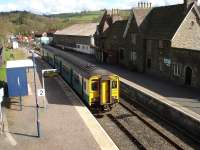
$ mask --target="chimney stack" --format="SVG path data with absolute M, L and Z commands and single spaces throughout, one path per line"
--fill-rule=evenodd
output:
M 152 4 L 153 3 L 147 2 L 138 2 L 138 8 L 151 8 Z
M 141 2 L 141 8 L 143 8 L 143 2 Z
M 144 3 L 144 8 L 146 8 L 146 3 L 144 1 L 143 5 Z

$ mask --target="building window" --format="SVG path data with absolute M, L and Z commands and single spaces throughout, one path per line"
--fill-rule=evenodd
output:
M 77 44 L 77 48 L 80 49 L 80 45 Z
M 150 55 L 151 55 L 152 42 L 152 40 L 146 40 L 147 45 L 146 43 L 147 47 L 147 54 Z
M 147 61 L 147 66 L 150 70 L 151 66 L 151 58 L 148 58 Z
M 131 35 L 131 40 L 133 44 L 136 44 L 136 35 L 137 34 L 133 33 Z
M 163 42 L 164 41 L 160 40 L 158 42 L 158 47 L 160 48 L 164 48 Z
M 174 76 L 180 76 L 181 74 L 181 64 L 173 64 L 173 72 Z
M 123 60 L 124 58 L 124 49 L 120 49 L 120 59 Z
M 131 61 L 136 61 L 137 58 L 136 53 L 135 51 L 131 51 Z

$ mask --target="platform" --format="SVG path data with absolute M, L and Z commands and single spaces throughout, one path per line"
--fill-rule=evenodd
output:
M 0 150 L 36 150 L 40 149 L 45 150 L 79 150 L 77 149 L 86 150 L 98 150 L 102 149 L 109 150 L 117 150 L 117 147 L 89 111 L 81 102 L 79 98 L 74 93 L 68 85 L 63 83 L 62 79 L 58 77 L 54 78 L 50 78 L 45 80 L 45 85 L 47 89 L 46 94 L 47 92 L 46 99 L 48 103 L 47 105 L 47 109 L 44 108 L 40 108 L 39 119 L 40 117 L 41 131 L 41 137 L 37 139 L 35 102 L 34 91 L 33 72 L 30 70 L 28 74 L 29 82 L 29 96 L 23 98 L 23 110 L 19 112 L 19 98 L 12 98 L 9 107 L 5 109 L 6 116 L 4 116 L 5 126 L 6 131 L 4 135 L 0 135 Z M 41 75 L 41 70 L 43 66 L 40 61 L 37 61 L 39 75 Z M 41 77 L 37 75 L 37 88 L 41 88 Z M 39 105 L 43 107 L 43 99 L 41 96 L 39 99 Z

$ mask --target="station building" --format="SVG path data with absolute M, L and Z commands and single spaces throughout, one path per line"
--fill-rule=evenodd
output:
M 96 35 L 97 53 L 102 52 L 100 60 L 106 62 L 111 62 L 115 64 L 119 64 L 131 69 L 157 76 L 163 79 L 169 80 L 181 85 L 186 85 L 200 88 L 200 66 L 199 68 L 200 60 L 200 8 L 197 4 L 197 0 L 184 0 L 184 3 L 175 5 L 156 7 L 151 8 L 151 4 L 147 3 L 138 3 L 139 8 L 134 8 L 131 12 L 128 20 L 120 20 L 121 25 L 123 21 L 126 26 L 122 25 L 115 31 L 116 22 L 112 22 L 106 30 L 100 30 L 108 21 L 101 20 L 101 21 L 97 29 Z M 105 58 L 108 54 L 111 61 L 107 61 Z M 114 49 L 109 49 L 109 45 L 112 48 L 114 43 Z M 109 54 L 115 53 L 115 55 L 111 55 Z
M 62 30 L 58 30 L 57 33 L 56 31 L 53 37 L 53 45 L 59 47 L 63 49 L 69 49 L 80 52 L 88 54 L 94 54 L 94 47 L 95 45 L 94 40 L 94 36 L 93 36 L 95 32 L 97 27 L 97 23 L 84 23 L 82 24 L 75 24 L 68 27 Z

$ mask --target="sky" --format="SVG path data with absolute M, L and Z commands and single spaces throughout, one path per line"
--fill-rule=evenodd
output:
M 53 14 L 60 13 L 75 12 L 79 12 L 85 10 L 98 10 L 106 8 L 107 9 L 117 8 L 122 9 L 129 9 L 133 7 L 137 7 L 138 3 L 139 0 L 0 0 L 0 12 L 14 11 L 17 10 L 23 11 L 24 10 L 40 14 Z M 183 0 L 142 0 L 142 3 L 143 2 L 151 2 L 153 6 L 159 6 L 183 3 Z

